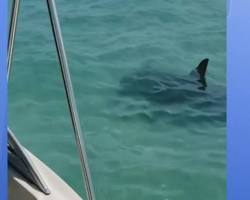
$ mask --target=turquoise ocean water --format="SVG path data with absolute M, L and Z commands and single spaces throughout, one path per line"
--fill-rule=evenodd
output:
M 56 0 L 57 6 L 78 107 L 86 144 L 97 199 L 108 200 L 222 200 L 226 198 L 226 105 L 225 101 L 226 83 L 226 61 L 225 57 L 226 39 L 226 0 L 220 0 L 125 0 Z M 64 92 L 47 12 L 46 1 L 22 1 L 17 32 L 12 74 L 9 86 L 9 124 L 24 146 L 30 150 L 53 169 L 84 198 L 79 161 L 66 104 Z M 214 85 L 222 89 L 213 91 L 212 96 L 221 95 L 221 99 L 212 99 L 208 105 L 201 99 L 191 98 L 191 101 L 167 104 L 151 102 L 147 99 L 138 99 L 132 95 L 124 96 L 119 93 L 121 78 L 147 67 L 163 74 L 186 75 L 205 57 L 210 58 L 207 77 L 208 89 Z

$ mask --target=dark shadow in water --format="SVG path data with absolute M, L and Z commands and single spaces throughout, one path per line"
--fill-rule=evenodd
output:
M 200 63 L 188 76 L 175 76 L 175 75 L 153 70 L 149 67 L 143 68 L 123 77 L 120 81 L 119 95 L 123 98 L 133 98 L 133 102 L 146 100 L 151 106 L 146 111 L 142 109 L 138 109 L 133 105 L 136 115 L 145 115 L 146 113 L 148 119 L 153 120 L 164 117 L 168 117 L 176 118 L 176 115 L 184 119 L 189 118 L 193 118 L 194 121 L 211 118 L 211 120 L 215 120 L 223 122 L 226 120 L 226 113 L 225 109 L 226 99 L 226 88 L 218 85 L 207 84 L 206 78 L 206 74 L 208 62 L 208 59 L 204 59 Z M 187 110 L 180 110 L 183 106 Z M 137 112 L 139 110 L 143 113 Z

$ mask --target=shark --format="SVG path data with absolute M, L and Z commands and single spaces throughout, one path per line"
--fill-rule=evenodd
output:
M 158 71 L 149 67 L 143 68 L 136 71 L 130 74 L 124 76 L 120 81 L 120 86 L 119 93 L 120 95 L 132 98 L 138 101 L 145 100 L 151 104 L 157 105 L 164 109 L 172 107 L 178 108 L 187 105 L 192 109 L 197 110 L 206 114 L 219 115 L 220 120 L 225 120 L 226 113 L 225 108 L 226 102 L 226 91 L 225 87 L 218 85 L 208 85 L 206 76 L 207 76 L 209 58 L 205 58 L 187 75 L 175 75 L 161 71 Z

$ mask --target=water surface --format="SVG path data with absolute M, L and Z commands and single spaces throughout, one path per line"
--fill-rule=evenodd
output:
M 56 1 L 61 22 L 62 30 L 83 130 L 97 199 L 108 200 L 220 200 L 226 199 L 226 138 L 225 99 L 209 107 L 193 108 L 191 103 L 183 103 L 167 105 L 153 103 L 145 99 L 137 99 L 132 96 L 128 97 L 119 94 L 121 78 L 148 66 L 158 72 L 176 75 L 186 75 L 205 57 L 210 58 L 207 79 L 208 85 L 217 85 L 225 89 L 226 79 L 225 51 L 226 29 L 226 2 L 222 0 L 178 0 L 126 0 L 59 0 Z M 45 1 L 22 1 L 16 41 L 12 75 L 9 87 L 9 124 L 24 146 L 30 150 L 53 169 L 79 193 L 84 197 L 78 155 L 76 149 L 69 117 L 49 21 Z

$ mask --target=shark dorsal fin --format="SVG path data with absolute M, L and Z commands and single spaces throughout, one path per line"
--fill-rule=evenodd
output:
M 202 60 L 196 68 L 196 69 L 191 72 L 191 75 L 196 77 L 197 78 L 196 80 L 201 83 L 202 86 L 197 89 L 205 90 L 207 86 L 206 79 L 206 73 L 209 60 L 210 59 L 206 58 Z
M 200 77 L 198 78 L 203 79 L 205 79 L 207 68 L 209 59 L 207 58 L 206 58 L 202 60 L 197 67 L 196 70 L 198 73 Z

